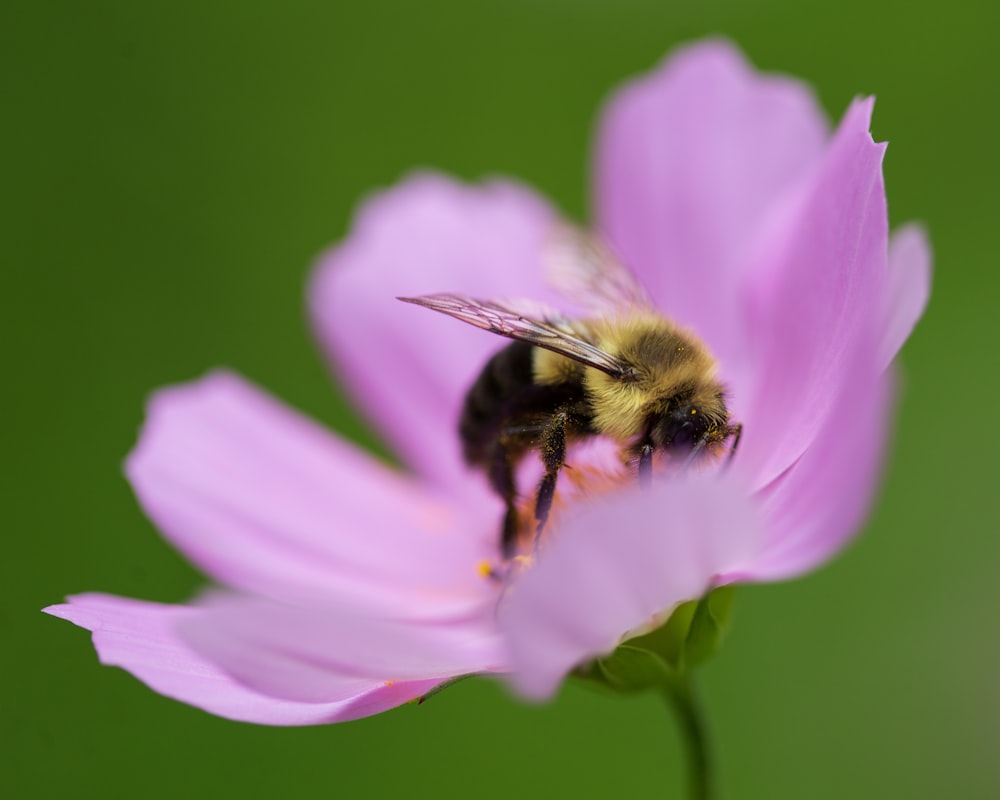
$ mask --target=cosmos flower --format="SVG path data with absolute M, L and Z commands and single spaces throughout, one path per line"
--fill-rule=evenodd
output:
M 500 503 L 462 462 L 456 424 L 464 393 L 501 340 L 393 299 L 444 291 L 486 298 L 523 297 L 567 308 L 542 277 L 545 242 L 560 214 L 527 187 L 499 180 L 469 187 L 436 174 L 418 174 L 363 204 L 347 239 L 322 257 L 308 298 L 316 332 L 341 381 L 405 466 L 394 469 L 288 409 L 235 374 L 221 372 L 156 394 L 126 471 L 141 504 L 169 541 L 219 585 L 185 605 L 168 605 L 98 594 L 79 595 L 46 611 L 89 629 L 102 662 L 126 669 L 156 691 L 228 718 L 280 725 L 343 721 L 394 708 L 461 674 L 503 673 L 525 697 L 549 697 L 568 672 L 665 618 L 673 608 L 723 583 L 780 580 L 813 570 L 839 551 L 860 528 L 876 489 L 889 426 L 893 359 L 921 313 L 929 290 L 929 250 L 919 227 L 904 227 L 890 239 L 881 166 L 885 147 L 869 136 L 871 99 L 856 100 L 832 133 L 807 86 L 787 77 L 757 74 L 728 43 L 712 41 L 687 47 L 614 95 L 603 114 L 597 143 L 593 225 L 643 283 L 663 314 L 698 333 L 714 353 L 744 438 L 728 470 L 658 481 L 646 492 L 631 485 L 565 502 L 536 561 L 497 580 Z

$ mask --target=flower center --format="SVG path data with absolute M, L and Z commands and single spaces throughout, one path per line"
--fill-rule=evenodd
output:
M 538 498 L 537 489 L 522 490 L 515 505 L 517 523 L 514 555 L 510 558 L 479 562 L 475 568 L 480 577 L 504 582 L 533 565 L 537 554 L 553 536 L 558 536 L 563 518 L 574 506 L 591 498 L 641 484 L 635 459 L 631 459 L 619 444 L 607 438 L 596 437 L 573 444 L 559 475 L 548 516 L 540 531 L 536 513 Z M 717 469 L 724 463 L 717 457 L 725 451 L 716 442 L 696 459 L 680 459 L 667 452 L 653 452 L 652 472 L 654 481 L 670 480 L 686 470 Z M 529 458 L 518 469 L 518 486 L 538 487 L 542 468 L 537 460 Z
M 575 444 L 560 472 L 548 517 L 541 530 L 536 516 L 537 492 L 535 488 L 521 493 L 516 504 L 517 534 L 513 557 L 495 562 L 483 561 L 475 566 L 480 577 L 503 580 L 533 565 L 537 551 L 544 548 L 549 538 L 558 534 L 561 519 L 578 503 L 585 499 L 618 489 L 636 480 L 635 469 L 622 455 L 621 448 L 611 441 L 592 440 Z M 518 471 L 519 485 L 527 487 L 538 487 L 541 467 L 528 458 Z

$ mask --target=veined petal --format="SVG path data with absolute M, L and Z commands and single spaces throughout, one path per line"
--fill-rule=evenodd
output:
M 893 400 L 894 371 L 877 374 L 875 352 L 869 352 L 867 363 L 861 362 L 846 376 L 847 386 L 839 395 L 830 413 L 831 423 L 824 426 L 805 452 L 785 473 L 759 494 L 758 499 L 766 522 L 767 538 L 759 557 L 748 569 L 744 579 L 759 581 L 785 580 L 812 570 L 828 560 L 841 549 L 859 532 L 879 486 L 889 434 L 888 428 Z
M 755 252 L 751 283 L 746 288 L 748 337 L 755 357 L 751 366 L 752 384 L 740 418 L 746 428 L 735 463 L 752 475 L 755 488 L 762 488 L 794 464 L 827 425 L 843 426 L 845 421 L 832 415 L 833 408 L 855 372 L 854 363 L 877 350 L 886 297 L 888 228 L 881 166 L 885 145 L 874 143 L 868 131 L 873 100 L 867 99 L 852 103 L 822 163 L 797 190 L 786 197 L 780 211 L 774 215 Z
M 808 85 L 789 77 L 757 73 L 731 43 L 716 40 L 692 45 L 673 53 L 657 70 L 625 86 L 613 96 L 603 116 L 596 155 L 596 219 L 599 228 L 649 290 L 663 312 L 699 332 L 725 367 L 744 358 L 744 334 L 735 289 L 747 265 L 743 255 L 771 204 L 820 160 L 827 137 L 827 123 Z
M 306 601 L 352 593 L 368 604 L 427 615 L 446 614 L 492 602 L 494 590 L 478 575 L 476 564 L 495 555 L 495 517 L 450 504 L 287 408 L 233 374 L 217 373 L 192 383 L 159 391 L 152 400 L 140 439 L 125 468 L 143 508 L 172 543 L 205 572 L 231 587 L 291 601 Z
M 472 673 L 503 670 L 506 659 L 503 643 L 493 623 L 493 615 L 426 622 L 387 617 L 351 604 L 347 598 L 335 606 L 303 608 L 245 596 L 212 596 L 199 614 L 179 623 L 180 634 L 194 649 L 256 691 L 291 701 L 320 703 L 345 700 L 373 681 L 438 681 Z
M 909 224 L 895 231 L 890 242 L 889 253 L 889 271 L 886 321 L 879 353 L 882 366 L 886 368 L 896 355 L 922 315 L 930 294 L 932 257 L 929 243 L 922 227 L 915 224 Z
M 760 545 L 760 526 L 743 487 L 732 475 L 672 479 L 648 491 L 630 490 L 594 499 L 561 520 L 554 537 L 540 552 L 537 563 L 513 581 L 498 609 L 498 623 L 509 641 L 513 683 L 522 694 L 539 700 L 550 695 L 571 668 L 614 649 L 626 633 L 637 631 L 656 619 L 663 619 L 679 603 L 702 596 L 722 574 L 740 574 L 755 557 Z
M 554 214 L 542 199 L 517 184 L 497 181 L 477 186 L 466 186 L 441 176 L 421 174 L 368 201 L 357 214 L 350 236 L 321 259 L 310 289 L 310 308 L 314 327 L 351 395 L 405 461 L 422 475 L 465 493 L 483 482 L 462 464 L 457 428 L 463 397 L 492 353 L 503 347 L 506 340 L 424 309 L 399 303 L 396 297 L 451 292 L 485 299 L 524 297 L 558 306 L 558 299 L 542 280 L 542 251 L 554 224 Z
M 121 667 L 159 693 L 225 718 L 268 725 L 312 725 L 351 720 L 385 711 L 422 695 L 440 682 L 432 681 L 387 684 L 383 681 L 358 682 L 354 693 L 337 702 L 321 703 L 298 703 L 263 695 L 242 685 L 218 667 L 195 653 L 177 634 L 175 626 L 198 616 L 200 610 L 184 606 L 159 604 L 101 594 L 85 594 L 68 598 L 68 603 L 43 609 L 46 613 L 68 620 L 93 632 L 94 645 L 103 664 Z

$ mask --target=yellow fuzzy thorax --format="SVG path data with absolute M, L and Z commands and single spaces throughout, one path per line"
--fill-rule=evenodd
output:
M 705 346 L 695 335 L 656 315 L 630 315 L 578 323 L 581 333 L 600 349 L 627 362 L 633 370 L 628 379 L 619 378 L 546 350 L 539 350 L 534 361 L 535 378 L 539 383 L 582 382 L 593 413 L 593 425 L 599 433 L 625 442 L 638 436 L 650 414 L 664 413 L 670 400 L 681 393 L 689 393 L 693 404 L 711 415 L 720 403 L 721 388 L 715 378 L 716 364 Z

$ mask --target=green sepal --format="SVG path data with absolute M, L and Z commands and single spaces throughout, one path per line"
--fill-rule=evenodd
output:
M 727 633 L 731 618 L 736 588 L 732 586 L 724 586 L 714 590 L 697 602 L 685 640 L 683 655 L 683 667 L 688 670 L 705 662 L 715 654 Z
M 637 693 L 662 687 L 670 678 L 671 668 L 656 654 L 649 651 L 633 647 L 630 643 L 621 645 L 610 655 L 595 660 L 579 668 L 574 675 L 587 682 L 618 693 Z
M 719 648 L 727 630 L 731 616 L 735 591 L 732 586 L 717 588 L 698 600 L 684 603 L 677 607 L 666 622 L 654 630 L 625 642 L 608 656 L 594 660 L 576 670 L 575 675 L 587 682 L 621 693 L 632 693 L 661 688 L 674 682 L 688 671 L 707 661 Z
M 677 671 L 683 668 L 683 658 L 686 640 L 699 601 L 689 601 L 678 606 L 663 625 L 643 635 L 627 641 L 629 645 L 655 653 Z

